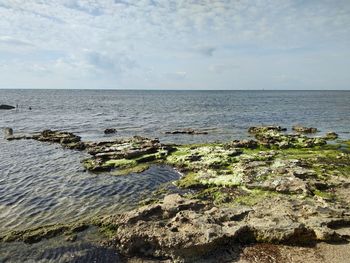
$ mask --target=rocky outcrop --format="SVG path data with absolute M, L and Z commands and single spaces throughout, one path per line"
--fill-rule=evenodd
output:
M 309 148 L 326 144 L 326 139 L 319 137 L 308 137 L 302 134 L 286 134 L 271 130 L 267 130 L 269 131 L 256 133 L 255 136 L 259 143 L 261 145 L 268 148 L 275 147 L 283 149 L 292 148 Z
M 226 144 L 227 147 L 239 148 L 243 148 L 254 149 L 258 147 L 258 142 L 254 140 L 249 140 L 245 139 L 243 140 L 234 140 Z
M 197 200 L 189 200 L 177 195 L 170 195 L 165 197 L 162 203 L 146 206 L 122 215 L 109 217 L 102 219 L 101 227 L 106 227 L 116 229 L 115 233 L 112 234 L 113 238 L 113 245 L 122 253 L 128 255 L 139 255 L 173 259 L 181 261 L 185 260 L 189 262 L 219 247 L 229 243 L 230 240 L 238 239 L 248 233 L 249 229 L 239 222 L 251 211 L 249 208 L 227 209 L 218 209 L 210 205 Z M 229 226 L 228 222 L 234 225 Z
M 56 131 L 48 130 L 44 130 L 44 131 L 37 135 L 33 135 L 33 139 L 40 141 L 46 142 L 57 143 L 61 144 L 64 148 L 67 148 L 77 150 L 84 150 L 86 146 L 82 141 L 81 143 L 81 137 L 69 132 Z
M 10 105 L 2 104 L 0 106 L 0 110 L 8 110 L 15 109 L 15 107 Z
M 170 164 L 183 174 L 175 183 L 177 192 L 185 192 L 185 195 L 173 194 L 166 194 L 164 199 L 152 201 L 153 203 L 125 213 L 95 219 L 88 223 L 97 226 L 105 233 L 108 238 L 105 243 L 113 246 L 124 255 L 153 257 L 181 262 L 200 262 L 210 253 L 240 243 L 254 242 L 311 245 L 317 241 L 342 242 L 349 240 L 350 216 L 350 181 L 349 177 L 350 171 L 349 141 L 338 144 L 326 145 L 326 138 L 311 138 L 301 134 L 290 134 L 282 133 L 272 127 L 255 129 L 256 140 L 238 140 L 223 144 L 219 143 L 188 145 L 164 145 L 157 140 L 138 136 L 130 138 L 99 142 L 83 142 L 84 148 L 92 157 L 83 162 L 87 170 L 96 171 L 116 169 L 126 174 L 135 171 L 142 171 L 154 163 Z M 20 240 L 34 242 L 70 231 L 68 225 L 12 234 L 1 237 L 2 241 Z M 79 136 L 70 133 L 47 130 L 31 137 L 37 140 L 59 143 L 63 146 L 82 143 Z
M 269 126 L 255 126 L 248 128 L 248 132 L 253 134 L 266 132 L 269 131 L 274 131 L 278 132 L 287 131 L 287 129 L 280 126 L 275 126 L 271 125 Z
M 203 131 L 195 130 L 190 128 L 187 129 L 179 130 L 170 131 L 166 131 L 165 134 L 181 134 L 198 135 L 205 135 L 209 133 L 205 131 Z
M 337 133 L 333 132 L 327 132 L 325 136 L 323 137 L 327 140 L 334 140 L 338 138 L 339 137 Z
M 345 236 L 340 235 L 329 226 L 338 222 L 338 217 L 349 223 L 350 217 L 343 217 L 344 209 L 340 209 L 326 205 L 316 200 L 306 200 L 281 196 L 272 197 L 251 207 L 245 206 L 217 207 L 208 202 L 192 199 L 184 198 L 176 194 L 165 196 L 160 203 L 146 206 L 121 215 L 105 217 L 99 221 L 100 228 L 114 229 L 110 234 L 112 244 L 124 255 L 137 255 L 160 258 L 168 258 L 180 262 L 192 262 L 204 258 L 212 252 L 237 243 L 263 242 L 292 244 L 297 245 L 310 245 L 319 240 L 333 241 L 346 240 Z
M 134 168 L 138 170 L 139 165 L 147 162 L 149 163 L 153 161 L 164 159 L 173 148 L 169 146 L 163 145 L 156 139 L 151 139 L 139 136 L 135 136 L 128 139 L 123 139 L 106 142 L 92 143 L 88 144 L 87 149 L 88 153 L 93 157 L 83 161 L 83 164 L 86 169 L 92 171 L 108 171 L 115 168 L 126 169 Z
M 62 147 L 75 150 L 83 150 L 86 148 L 86 144 L 82 142 L 80 137 L 72 133 L 68 132 L 56 131 L 49 130 L 45 130 L 40 133 L 28 134 L 13 134 L 13 130 L 11 135 L 6 136 L 6 139 L 10 141 L 12 140 L 31 139 L 39 141 L 46 142 L 57 143 L 61 145 Z
M 292 127 L 292 130 L 300 133 L 316 133 L 318 131 L 317 128 L 311 127 L 306 127 L 298 125 L 296 125 Z

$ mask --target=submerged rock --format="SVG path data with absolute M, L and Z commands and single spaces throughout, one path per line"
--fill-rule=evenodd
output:
M 165 134 L 182 134 L 199 135 L 205 135 L 209 133 L 205 131 L 202 131 L 196 130 L 189 128 L 188 129 L 178 130 L 170 131 L 166 131 Z
M 0 235 L 0 241 L 7 242 L 18 241 L 22 241 L 29 244 L 38 242 L 45 238 L 51 238 L 62 234 L 66 234 L 73 235 L 84 230 L 88 228 L 89 226 L 87 222 L 75 222 L 77 223 L 65 224 L 57 224 L 37 227 L 35 228 L 19 231 L 12 231 L 4 235 Z
M 112 134 L 117 132 L 118 131 L 114 128 L 108 128 L 104 130 L 104 134 Z
M 293 130 L 297 132 L 304 133 L 316 133 L 318 131 L 317 128 L 311 127 L 306 127 L 298 125 L 296 125 L 292 127 L 292 131 Z
M 2 104 L 0 106 L 0 110 L 8 110 L 15 109 L 15 107 L 10 105 Z

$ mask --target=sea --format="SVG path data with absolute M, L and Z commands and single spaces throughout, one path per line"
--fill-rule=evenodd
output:
M 19 90 L 0 90 L 0 104 L 18 105 L 15 110 L 0 110 L 0 129 L 11 127 L 15 133 L 26 133 L 39 132 L 46 129 L 69 131 L 81 136 L 84 141 L 109 140 L 115 138 L 137 135 L 159 138 L 161 142 L 181 144 L 186 143 L 222 142 L 250 137 L 246 130 L 251 126 L 264 125 L 279 125 L 291 131 L 291 127 L 297 124 L 318 128 L 320 132 L 316 136 L 322 135 L 329 131 L 335 131 L 343 139 L 350 139 L 350 91 L 167 91 L 123 90 Z M 0 132 L 0 233 L 16 230 L 21 230 L 47 224 L 64 223 L 96 216 L 130 210 L 136 206 L 158 188 L 170 184 L 181 175 L 171 167 L 163 166 L 155 166 L 140 174 L 133 174 L 126 176 L 114 176 L 109 173 L 91 173 L 84 171 L 80 161 L 88 157 L 86 153 L 63 149 L 58 145 L 29 140 L 5 141 Z M 180 130 L 190 128 L 209 133 L 205 135 L 166 134 L 167 131 Z M 104 134 L 105 128 L 115 128 L 117 133 L 109 135 Z M 0 257 L 6 253 L 0 249 Z

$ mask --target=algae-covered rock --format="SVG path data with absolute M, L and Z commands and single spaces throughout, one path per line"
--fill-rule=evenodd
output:
M 88 223 L 84 222 L 78 222 L 70 224 L 59 224 L 43 226 L 38 227 L 21 231 L 12 231 L 2 236 L 0 236 L 0 240 L 4 242 L 21 241 L 28 243 L 35 243 L 40 241 L 45 238 L 51 238 L 63 234 L 71 234 L 83 231 L 89 227 Z
M 269 131 L 278 131 L 276 132 L 286 131 L 287 129 L 280 126 L 275 126 L 271 125 L 269 126 L 254 126 L 249 128 L 248 131 L 250 133 L 256 134 L 257 133 L 261 133 Z
M 282 149 L 293 148 L 309 148 L 317 146 L 325 145 L 327 141 L 323 138 L 319 137 L 308 137 L 304 135 L 300 134 L 283 134 L 277 131 L 270 130 L 265 132 L 256 133 L 255 135 L 260 145 L 268 148 L 272 148 L 274 147 Z
M 116 168 L 119 169 L 134 169 L 131 171 L 141 171 L 140 166 L 145 167 L 144 163 L 150 163 L 159 160 L 165 159 L 168 153 L 172 151 L 172 147 L 166 145 L 162 145 L 157 139 L 151 139 L 139 136 L 135 136 L 128 139 L 120 139 L 112 141 L 94 143 L 90 143 L 87 147 L 88 152 L 92 157 L 83 161 L 83 164 L 86 169 L 90 171 L 109 171 Z
M 325 136 L 323 137 L 327 140 L 334 140 L 338 138 L 339 137 L 337 133 L 333 132 L 327 132 Z
M 232 148 L 230 147 L 237 148 L 243 148 L 254 149 L 258 147 L 258 142 L 254 140 L 234 140 L 226 144 L 226 147 Z
M 84 143 L 85 149 L 92 157 L 84 161 L 84 166 L 90 171 L 113 170 L 111 174 L 120 175 L 143 171 L 154 163 L 162 163 L 174 166 L 183 175 L 175 184 L 183 194 L 166 195 L 163 200 L 152 200 L 152 203 L 128 212 L 99 218 L 89 223 L 99 227 L 116 249 L 123 254 L 132 256 L 137 255 L 159 258 L 165 258 L 181 262 L 192 262 L 213 252 L 238 242 L 260 242 L 309 245 L 319 241 L 336 242 L 350 240 L 346 230 L 350 225 L 350 160 L 349 141 L 327 145 L 324 137 L 309 137 L 303 134 L 285 134 L 280 126 L 263 127 L 251 129 L 257 140 L 237 140 L 227 143 L 213 143 L 190 145 L 163 145 L 157 140 L 137 136 L 132 138 L 100 142 Z M 74 231 L 80 228 L 64 225 L 57 225 L 9 234 L 1 237 L 2 241 L 21 240 L 27 242 L 36 242 L 43 238 L 48 238 L 61 234 L 66 234 L 68 240 L 75 240 Z M 80 139 L 65 133 L 50 132 L 37 136 L 66 145 L 79 143 Z

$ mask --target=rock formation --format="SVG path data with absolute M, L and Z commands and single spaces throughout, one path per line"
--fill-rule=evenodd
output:
M 350 214 L 350 141 L 327 145 L 326 137 L 308 137 L 302 134 L 285 134 L 280 126 L 250 128 L 257 140 L 235 140 L 231 142 L 191 145 L 165 145 L 156 140 L 137 136 L 127 139 L 121 139 L 104 142 L 81 142 L 80 137 L 66 132 L 45 131 L 31 137 L 36 140 L 53 142 L 72 149 L 85 149 L 92 157 L 82 162 L 89 171 L 115 170 L 125 174 L 146 169 L 155 162 L 174 166 L 183 175 L 174 184 L 185 193 L 181 195 L 168 192 L 165 196 L 135 210 L 108 216 L 102 216 L 80 224 L 84 226 L 91 225 L 97 226 L 106 236 L 105 245 L 111 246 L 126 256 L 150 257 L 180 262 L 199 262 L 209 254 L 224 248 L 252 242 L 303 245 L 312 245 L 318 241 L 337 242 L 349 242 Z M 72 230 L 72 225 L 58 227 L 43 227 L 38 229 L 7 234 L 0 237 L 2 241 L 22 240 L 30 243 Z

